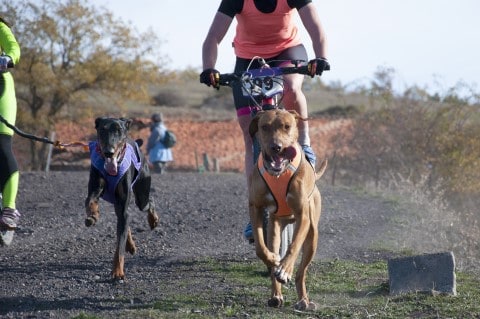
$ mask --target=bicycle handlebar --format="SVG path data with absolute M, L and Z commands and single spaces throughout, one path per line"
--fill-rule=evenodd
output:
M 278 76 L 286 74 L 301 74 L 308 75 L 308 65 L 303 66 L 281 67 L 265 67 L 257 69 L 251 69 L 246 71 L 240 72 L 220 74 L 219 85 L 224 86 L 230 86 L 231 83 L 235 81 L 239 81 L 245 78 L 249 79 L 257 77 L 268 76 Z

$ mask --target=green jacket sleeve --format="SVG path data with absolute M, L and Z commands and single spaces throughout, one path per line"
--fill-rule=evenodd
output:
M 2 53 L 9 56 L 12 60 L 14 64 L 18 63 L 20 59 L 20 47 L 17 41 L 10 28 L 4 23 L 0 22 L 0 46 Z

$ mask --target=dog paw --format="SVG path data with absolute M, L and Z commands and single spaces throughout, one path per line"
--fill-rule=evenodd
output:
M 88 227 L 95 225 L 96 221 L 97 220 L 93 217 L 91 216 L 85 219 L 85 225 Z
M 294 305 L 294 309 L 301 311 L 312 311 L 317 309 L 316 304 L 312 302 L 310 302 L 306 299 L 305 298 L 299 301 Z
M 159 218 L 157 214 L 155 213 L 148 213 L 148 222 L 151 229 L 152 230 L 156 228 L 158 226 L 159 222 Z
M 289 274 L 281 265 L 279 266 L 274 268 L 274 273 L 276 280 L 283 284 L 288 283 L 290 280 L 291 282 L 291 274 Z
M 117 269 L 113 270 L 112 270 L 111 274 L 111 278 L 114 283 L 123 283 L 126 281 L 126 277 L 124 272 Z
M 127 242 L 126 247 L 126 251 L 132 255 L 134 255 L 135 254 L 137 249 L 136 248 L 135 244 L 130 244 L 132 243 Z
M 278 308 L 282 307 L 284 302 L 283 297 L 275 296 L 268 300 L 268 306 L 271 307 Z
M 280 266 L 280 262 L 281 260 L 280 255 L 269 252 L 271 253 L 267 254 L 267 259 L 266 263 L 268 267 L 278 267 Z
M 123 284 L 127 281 L 126 280 L 125 276 L 121 276 L 123 277 L 112 277 L 112 283 L 117 284 Z

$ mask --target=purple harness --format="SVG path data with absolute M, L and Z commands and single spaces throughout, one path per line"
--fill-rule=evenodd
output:
M 136 177 L 130 186 L 131 190 L 136 181 L 137 181 L 142 164 L 140 158 L 136 154 L 140 154 L 140 150 L 135 142 L 136 151 L 128 142 L 126 145 L 125 153 L 119 164 L 118 162 L 118 173 L 116 176 L 108 175 L 104 167 L 106 161 L 102 156 L 97 141 L 91 141 L 89 144 L 91 163 L 102 175 L 106 181 L 106 188 L 102 196 L 103 199 L 115 205 L 115 190 L 118 183 L 125 174 L 132 163 L 137 171 Z

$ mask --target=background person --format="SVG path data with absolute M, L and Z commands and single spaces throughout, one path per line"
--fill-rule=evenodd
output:
M 19 175 L 18 164 L 12 150 L 12 140 L 14 132 L 0 121 L 0 190 L 2 194 L 2 208 L 0 219 L 0 245 L 10 245 L 3 235 L 5 231 L 15 230 L 19 221 L 20 214 L 16 208 L 16 200 L 19 182 Z M 18 63 L 20 58 L 20 48 L 12 32 L 8 23 L 0 16 L 0 49 L 1 53 L 0 58 L 0 115 L 10 124 L 15 125 L 17 109 L 15 90 L 13 77 L 8 68 L 12 67 Z
M 294 22 L 294 15 L 297 11 L 301 20 L 311 39 L 314 52 L 316 57 L 308 62 L 310 76 L 321 75 L 323 71 L 331 68 L 326 58 L 326 37 L 315 7 L 311 0 L 222 0 L 204 41 L 202 51 L 203 67 L 204 71 L 200 75 L 200 82 L 213 87 L 218 88 L 219 71 L 215 69 L 218 53 L 218 47 L 228 30 L 235 17 L 237 21 L 237 28 L 233 43 L 234 50 L 236 57 L 235 72 L 245 71 L 254 57 L 263 57 L 270 66 L 291 66 L 290 60 L 308 60 L 306 49 L 301 42 L 297 27 Z M 248 97 L 244 97 L 240 85 L 234 85 L 232 90 L 236 109 L 238 122 L 242 130 L 245 147 L 245 172 L 248 179 L 253 170 L 255 160 L 253 156 L 253 142 L 248 129 L 256 105 Z M 286 109 L 296 110 L 302 118 L 308 118 L 307 102 L 305 96 L 301 90 L 304 76 L 299 74 L 284 75 L 284 90 L 283 103 Z M 308 160 L 315 166 L 316 157 L 310 145 L 308 121 L 299 121 L 299 141 Z M 253 236 L 250 223 L 243 233 L 247 239 L 251 240 Z M 249 68 L 258 68 L 262 66 L 255 60 Z
M 153 166 L 155 172 L 161 174 L 165 172 L 168 162 L 173 161 L 173 156 L 171 148 L 166 147 L 162 142 L 165 136 L 167 129 L 163 121 L 163 117 L 161 113 L 154 113 L 151 118 L 152 122 L 150 128 L 151 133 L 148 139 L 147 148 L 147 154 L 149 157 L 149 159 Z

